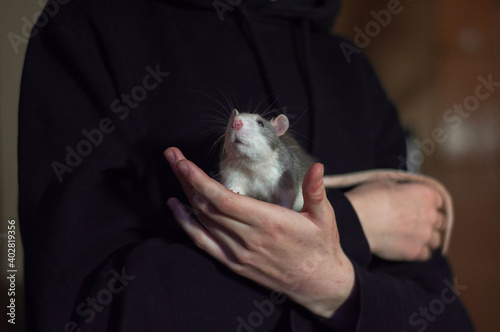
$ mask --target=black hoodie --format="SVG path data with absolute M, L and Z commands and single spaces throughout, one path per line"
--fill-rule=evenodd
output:
M 210 175 L 217 176 L 218 146 L 211 150 L 221 125 L 211 119 L 228 117 L 230 109 L 288 114 L 297 140 L 324 165 L 327 175 L 376 168 L 403 168 L 405 155 L 404 136 L 395 113 L 367 60 L 354 53 L 349 64 L 339 46 L 344 40 L 327 33 L 340 7 L 337 0 L 317 1 L 197 0 L 59 0 L 50 2 L 30 39 L 24 70 L 19 115 L 19 151 L 20 219 L 25 256 L 28 331 L 250 331 L 435 331 L 469 331 L 473 330 L 458 298 L 449 289 L 452 279 L 446 260 L 438 253 L 425 263 L 388 262 L 372 257 L 356 214 L 341 191 L 331 191 L 328 196 L 336 212 L 342 247 L 356 268 L 356 291 L 332 319 L 319 319 L 285 298 L 234 274 L 194 246 L 174 220 L 165 203 L 169 196 L 184 196 L 162 153 L 165 148 L 175 145 Z

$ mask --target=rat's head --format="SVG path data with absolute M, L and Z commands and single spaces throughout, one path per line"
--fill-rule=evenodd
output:
M 271 120 L 267 120 L 258 114 L 240 113 L 234 108 L 229 119 L 225 134 L 225 139 L 224 146 L 225 152 L 228 157 L 248 158 L 252 160 L 262 160 L 266 158 L 272 157 L 279 144 L 282 144 L 278 138 L 288 131 L 289 123 L 288 118 L 283 114 Z

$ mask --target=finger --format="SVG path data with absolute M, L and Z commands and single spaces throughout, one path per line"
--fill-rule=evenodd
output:
M 193 207 L 193 198 L 197 192 L 203 192 L 204 196 L 213 196 L 210 194 L 214 192 L 213 185 L 215 183 L 220 187 L 225 188 L 214 180 L 209 177 L 195 165 L 191 162 L 187 163 L 188 161 L 179 149 L 172 147 L 164 151 L 164 154 L 181 185 L 186 196 Z M 190 164 L 194 165 L 197 170 L 204 175 L 205 179 L 210 181 L 205 181 L 204 186 L 199 186 L 197 187 L 188 181 L 188 176 L 191 168 Z
M 175 218 L 179 224 L 198 247 L 205 251 L 217 259 L 222 262 L 226 262 L 229 258 L 221 245 L 214 236 L 205 229 L 196 221 L 190 215 L 179 200 L 175 198 L 170 198 L 167 203 L 173 213 Z
M 206 206 L 211 206 L 212 210 L 207 210 L 209 217 L 215 210 L 228 217 L 245 223 L 252 224 L 258 223 L 262 220 L 268 219 L 272 216 L 278 213 L 279 207 L 274 204 L 264 202 L 242 195 L 234 193 L 210 177 L 193 163 L 188 160 L 179 160 L 176 167 L 179 169 L 179 177 L 185 181 L 187 186 L 193 189 L 187 193 L 194 205 L 193 198 L 195 194 L 200 201 L 207 200 Z
M 177 148 L 175 147 L 170 147 L 164 151 L 164 155 L 171 165 L 175 164 L 175 162 L 182 159 L 186 159 L 182 152 Z
M 209 219 L 203 222 L 204 227 L 192 218 L 180 201 L 175 198 L 170 198 L 167 203 L 169 207 L 172 211 L 176 220 L 188 235 L 192 239 L 196 246 L 203 250 L 236 272 L 241 273 L 243 265 L 241 264 L 246 264 L 245 259 L 241 254 L 247 252 L 246 247 L 242 238 L 234 237 L 228 234 L 225 230 L 221 230 L 218 225 L 213 223 Z
M 186 159 L 180 158 L 182 159 L 176 159 L 174 164 L 171 165 L 178 179 L 185 184 L 187 188 L 193 188 L 192 192 L 187 192 L 186 194 L 192 197 L 195 193 L 200 195 L 203 198 L 210 200 L 217 198 L 217 197 L 226 193 L 230 193 L 230 191 L 221 184 L 207 175 L 207 174 L 192 162 Z
M 441 224 L 440 230 L 443 231 L 445 231 L 446 230 L 448 226 L 447 221 L 447 216 L 445 212 L 440 212 L 441 218 L 442 219 Z
M 441 236 L 440 232 L 438 232 L 434 231 L 428 244 L 428 245 L 430 248 L 431 249 L 437 249 L 441 244 Z
M 201 224 L 194 220 L 183 205 L 177 199 L 173 198 L 167 202 L 177 220 L 183 228 L 198 246 L 221 261 L 221 253 L 217 254 L 215 244 L 219 245 L 224 244 L 226 249 L 223 253 L 226 259 L 223 261 L 228 265 L 230 261 L 234 268 L 235 260 L 235 252 L 241 251 L 241 248 L 246 247 L 244 238 L 244 234 L 248 233 L 248 229 L 243 229 L 244 224 L 229 218 L 224 214 L 216 210 L 208 200 L 199 193 L 186 179 L 185 175 L 193 170 L 188 163 L 186 168 L 184 164 L 187 160 L 179 149 L 175 148 L 170 148 L 164 151 L 164 155 L 169 162 L 182 185 L 185 193 L 189 200 L 197 217 Z M 194 172 L 199 171 L 206 176 L 205 180 L 214 181 L 192 163 L 189 163 L 195 166 Z M 225 187 L 221 186 L 225 192 Z
M 279 213 L 277 205 L 255 200 L 249 197 L 233 193 L 221 184 L 210 177 L 193 163 L 187 160 L 179 149 L 175 148 L 170 148 L 163 152 L 179 180 L 188 199 L 194 208 L 203 208 L 192 201 L 195 195 L 200 196 L 196 198 L 206 199 L 212 208 L 204 211 L 207 216 L 211 217 L 220 222 L 224 222 L 227 226 L 228 219 L 221 218 L 222 214 L 230 219 L 233 224 L 235 219 L 245 223 L 256 225 L 264 220 L 268 220 L 271 216 L 275 216 Z M 219 214 L 214 214 L 217 210 Z
M 434 200 L 436 208 L 441 211 L 444 207 L 444 200 L 442 196 L 437 190 L 433 189 L 432 190 L 434 193 Z
M 445 213 L 438 211 L 438 215 L 437 220 L 434 224 L 434 229 L 435 229 L 439 231 L 443 231 L 445 230 L 447 226 L 446 222 L 447 222 Z
M 432 253 L 431 249 L 427 246 L 423 246 L 422 250 L 421 251 L 417 257 L 417 260 L 424 261 L 428 260 L 431 257 Z
M 327 198 L 325 187 L 323 182 L 324 170 L 324 166 L 319 163 L 315 163 L 308 170 L 304 177 L 302 188 L 304 203 L 302 210 L 302 212 L 307 212 L 314 221 L 323 221 L 327 215 L 332 215 L 332 208 Z
M 240 246 L 244 246 L 245 242 L 244 237 L 250 230 L 249 226 L 244 222 L 240 222 L 226 215 L 225 213 L 215 209 L 213 205 L 199 194 L 195 194 L 193 197 L 193 207 L 201 223 L 214 235 L 221 240 L 224 239 L 226 243 L 237 242 Z
M 182 175 L 177 163 L 181 160 L 185 160 L 185 157 L 179 149 L 174 147 L 170 147 L 164 151 L 164 156 L 168 161 L 174 173 L 180 182 L 184 192 L 190 201 L 191 203 L 191 197 L 190 192 L 192 188 L 185 180 Z
M 192 203 L 192 201 L 196 194 L 199 199 L 200 197 L 200 202 L 203 202 L 203 198 L 210 198 L 211 194 L 216 192 L 224 187 L 210 177 L 193 163 L 188 161 L 184 156 L 180 150 L 174 147 L 171 147 L 164 151 L 165 156 L 182 185 L 185 192 Z M 190 172 L 194 171 L 198 176 L 198 178 L 202 177 L 204 179 L 199 179 L 198 183 L 191 183 L 189 180 Z M 218 188 L 213 188 L 215 183 Z

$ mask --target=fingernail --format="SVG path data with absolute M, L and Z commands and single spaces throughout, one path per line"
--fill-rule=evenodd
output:
M 173 209 L 175 204 L 174 198 L 172 197 L 167 200 L 167 204 L 169 207 L 169 208 Z
M 316 182 L 319 183 L 323 180 L 323 174 L 321 174 L 317 177 Z
M 181 173 L 185 176 L 187 176 L 189 172 L 189 169 L 187 165 L 183 162 L 179 162 L 177 165 L 177 166 Z
M 167 160 L 168 160 L 170 164 L 174 164 L 176 158 L 175 157 L 175 153 L 174 155 L 173 151 L 168 151 L 166 154 Z
M 323 185 L 323 181 L 324 169 L 322 169 L 322 170 L 319 174 L 316 179 L 316 183 L 312 185 L 310 190 L 314 193 L 318 191 L 321 186 Z
M 179 208 L 176 199 L 170 198 L 167 202 L 167 204 L 170 209 L 174 214 L 174 215 L 178 215 L 179 213 Z
M 316 180 L 317 183 L 319 183 L 323 181 L 324 171 L 324 169 L 323 169 L 318 176 Z

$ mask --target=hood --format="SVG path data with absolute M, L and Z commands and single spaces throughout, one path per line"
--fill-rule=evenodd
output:
M 264 85 L 267 91 L 270 104 L 276 107 L 271 113 L 275 113 L 284 108 L 278 92 L 280 90 L 274 83 L 270 70 L 272 62 L 263 46 L 256 28 L 256 18 L 268 17 L 292 21 L 301 28 L 301 32 L 295 35 L 296 52 L 300 53 L 297 57 L 301 63 L 308 102 L 309 133 L 313 139 L 309 141 L 309 152 L 313 154 L 316 118 L 315 120 L 315 88 L 311 70 L 311 52 L 309 42 L 311 31 L 314 28 L 325 32 L 330 30 L 341 7 L 341 0 L 167 0 L 179 5 L 202 10 L 232 12 L 239 16 L 239 24 L 243 34 L 247 37 L 259 64 L 259 68 Z

